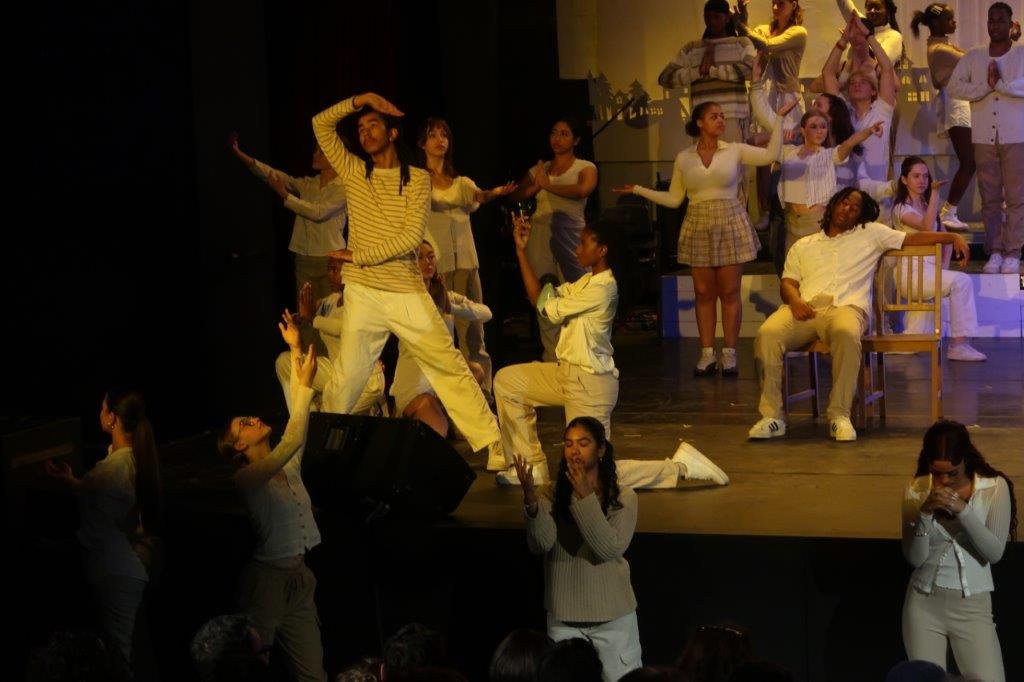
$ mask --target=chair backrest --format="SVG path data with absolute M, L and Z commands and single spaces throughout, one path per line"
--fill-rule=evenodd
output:
M 888 263 L 887 267 L 879 267 L 875 274 L 874 295 L 875 329 L 879 334 L 883 328 L 882 317 L 887 313 L 916 311 L 931 312 L 933 316 L 933 334 L 938 339 L 941 333 L 941 278 L 942 244 L 926 246 L 907 246 L 901 249 L 886 251 L 882 263 Z M 887 286 L 887 277 L 890 277 L 895 286 Z M 930 285 L 930 293 L 926 285 Z

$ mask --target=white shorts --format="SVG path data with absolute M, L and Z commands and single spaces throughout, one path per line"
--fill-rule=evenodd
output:
M 944 91 L 940 91 L 937 100 L 937 123 L 940 130 L 945 131 L 954 127 L 971 127 L 971 111 L 969 102 L 951 97 Z

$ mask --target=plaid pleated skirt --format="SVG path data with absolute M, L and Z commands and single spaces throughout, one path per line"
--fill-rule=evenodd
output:
M 760 248 L 760 242 L 751 224 L 747 213 L 737 198 L 728 198 L 689 203 L 679 236 L 677 260 L 681 263 L 696 267 L 717 267 L 748 262 L 755 259 Z

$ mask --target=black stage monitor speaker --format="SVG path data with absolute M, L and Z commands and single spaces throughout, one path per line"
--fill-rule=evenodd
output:
M 302 468 L 303 480 L 315 506 L 328 511 L 359 511 L 372 517 L 385 515 L 443 516 L 457 508 L 476 476 L 464 459 L 438 434 L 418 420 L 357 416 L 329 413 L 311 413 Z

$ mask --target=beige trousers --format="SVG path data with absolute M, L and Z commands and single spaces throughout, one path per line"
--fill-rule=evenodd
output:
M 484 370 L 484 379 L 482 387 L 485 394 L 490 394 L 492 390 L 492 363 L 484 343 L 484 326 L 482 322 L 474 322 L 456 318 L 455 325 L 459 348 L 468 362 L 478 362 Z M 474 302 L 483 303 L 482 290 L 478 268 L 460 269 L 443 273 L 446 284 L 449 289 L 465 296 Z
M 977 166 L 977 183 L 982 202 L 982 212 L 986 235 L 985 240 L 986 253 L 1000 253 L 1005 256 L 1019 257 L 1024 243 L 1024 143 L 987 145 L 975 143 L 974 155 Z M 1005 217 L 1003 211 L 1003 202 L 1007 207 Z
M 762 417 L 784 419 L 785 405 L 782 393 L 782 376 L 785 352 L 799 348 L 818 338 L 829 344 L 832 357 L 832 383 L 827 414 L 830 420 L 840 416 L 849 417 L 856 390 L 860 365 L 861 339 L 867 327 L 867 319 L 864 312 L 853 306 L 830 307 L 817 311 L 816 317 L 805 321 L 796 320 L 788 305 L 783 304 L 762 325 L 756 335 L 754 346 L 761 384 L 759 411 Z
M 945 669 L 947 657 L 947 643 L 951 647 L 960 672 L 965 678 L 982 682 L 1005 682 L 1000 645 L 992 615 L 990 591 L 964 597 L 960 591 L 934 587 L 931 594 L 924 594 L 909 584 L 903 608 L 902 623 L 903 640 L 909 660 L 923 660 L 932 662 Z
M 306 281 L 312 284 L 314 299 L 318 300 L 325 297 L 331 293 L 330 283 L 328 273 L 328 256 L 310 256 L 293 253 L 296 284 L 296 297 Z
M 238 597 L 239 607 L 251 618 L 265 645 L 278 645 L 286 657 L 296 680 L 314 682 L 321 682 L 327 679 L 323 664 L 323 651 L 318 617 L 314 600 L 316 578 L 304 563 L 292 569 L 280 568 L 254 560 L 245 565 L 239 580 Z
M 383 371 L 379 363 L 371 375 L 350 414 L 366 415 L 371 413 L 376 405 L 383 403 L 385 382 Z M 292 407 L 291 403 L 292 397 L 290 384 L 292 369 L 292 362 L 290 350 L 280 353 L 275 363 L 275 368 L 285 399 L 289 414 Z M 322 356 L 317 356 L 317 367 L 311 387 L 316 393 L 321 395 L 334 370 L 333 366 L 329 358 Z
M 610 415 L 617 402 L 619 384 L 617 371 L 600 375 L 590 374 L 578 366 L 567 363 L 532 362 L 505 367 L 496 374 L 494 380 L 494 391 L 503 448 L 508 460 L 515 454 L 523 455 L 531 463 L 547 462 L 537 435 L 536 420 L 536 408 L 540 406 L 564 406 L 566 423 L 579 416 L 593 417 L 602 423 L 609 439 L 611 434 Z

